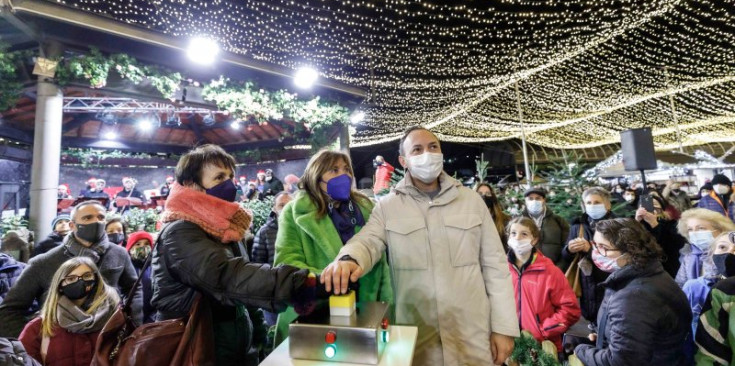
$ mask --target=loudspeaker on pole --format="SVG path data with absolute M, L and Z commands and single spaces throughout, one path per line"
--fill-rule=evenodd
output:
M 657 163 L 655 155 L 652 132 L 649 127 L 626 130 L 621 132 L 621 146 L 625 171 L 640 171 L 644 170 L 657 169 Z

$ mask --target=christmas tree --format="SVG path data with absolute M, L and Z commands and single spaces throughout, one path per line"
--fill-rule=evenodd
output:
M 574 220 L 582 214 L 582 193 L 586 187 L 590 186 L 592 182 L 589 177 L 585 173 L 588 167 L 582 163 L 580 158 L 576 153 L 570 154 L 563 152 L 563 161 L 555 162 L 550 168 L 539 174 L 548 181 L 547 206 L 555 213 L 568 221 Z

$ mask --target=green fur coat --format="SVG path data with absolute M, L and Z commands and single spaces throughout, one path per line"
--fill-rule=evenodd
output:
M 296 199 L 285 206 L 279 217 L 279 226 L 275 249 L 274 266 L 285 264 L 307 269 L 316 274 L 320 274 L 325 267 L 334 261 L 343 245 L 337 230 L 328 215 L 318 219 L 316 206 L 306 194 L 301 191 Z M 383 301 L 393 303 L 393 293 L 391 285 L 389 268 L 384 254 L 379 264 L 360 279 L 359 297 L 360 301 Z M 276 346 L 288 336 L 288 325 L 298 316 L 291 307 L 285 312 L 280 314 L 278 319 L 276 337 Z M 358 205 L 367 223 L 373 204 L 368 201 Z M 361 227 L 357 225 L 355 232 L 359 231 Z

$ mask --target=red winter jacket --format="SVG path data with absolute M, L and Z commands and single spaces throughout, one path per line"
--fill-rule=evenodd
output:
M 92 360 L 99 332 L 84 334 L 71 333 L 64 329 L 58 326 L 54 328 L 54 336 L 50 338 L 45 363 L 42 360 L 41 354 L 42 332 L 41 333 L 42 323 L 40 317 L 37 317 L 28 323 L 20 334 L 19 339 L 30 356 L 47 366 L 89 366 Z
M 515 257 L 512 251 L 509 255 L 509 268 L 512 276 L 517 310 L 521 329 L 529 331 L 539 342 L 547 339 L 555 343 L 558 351 L 562 352 L 562 335 L 568 328 L 579 320 L 581 313 L 578 301 L 565 276 L 557 266 L 539 251 L 535 251 L 535 259 L 522 272 L 514 265 Z
M 374 194 L 378 194 L 383 190 L 390 187 L 390 181 L 394 168 L 392 165 L 387 162 L 385 162 L 376 168 L 375 175 L 375 180 L 373 189 Z

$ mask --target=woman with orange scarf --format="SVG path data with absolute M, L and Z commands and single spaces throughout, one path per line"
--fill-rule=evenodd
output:
M 234 180 L 235 160 L 220 147 L 213 145 L 203 145 L 185 154 L 178 162 L 175 173 L 176 182 L 172 186 L 162 218 L 165 224 L 153 253 L 152 268 L 153 298 L 151 302 L 157 311 L 157 320 L 180 318 L 188 315 L 197 294 L 203 295 L 200 301 L 207 301 L 211 311 L 213 330 L 212 338 L 215 357 L 205 364 L 228 365 L 257 365 L 258 361 L 251 352 L 253 327 L 246 306 L 260 307 L 273 312 L 283 311 L 288 305 L 313 302 L 314 288 L 306 285 L 308 272 L 291 266 L 270 267 L 248 262 L 242 242 L 253 216 L 234 201 L 237 190 Z

